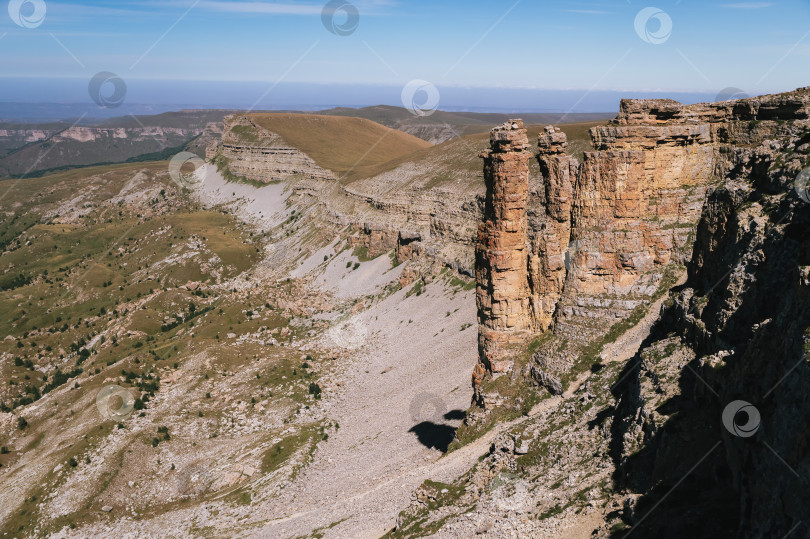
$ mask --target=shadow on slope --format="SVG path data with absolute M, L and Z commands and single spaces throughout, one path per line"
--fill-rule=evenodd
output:
M 433 448 L 437 449 L 443 453 L 446 453 L 449 446 L 455 436 L 456 428 L 451 426 L 426 421 L 418 424 L 413 427 L 408 431 L 415 434 L 421 444 L 429 448 Z
M 437 449 L 443 453 L 446 453 L 450 444 L 454 439 L 457 428 L 450 425 L 436 423 L 429 421 L 424 421 L 415 425 L 408 431 L 415 434 L 421 444 L 429 448 L 433 448 Z M 461 421 L 467 416 L 464 410 L 456 409 L 448 412 L 442 417 L 449 421 Z

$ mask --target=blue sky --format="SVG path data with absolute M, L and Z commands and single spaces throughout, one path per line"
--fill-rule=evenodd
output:
M 810 1 L 776 0 L 771 2 L 670 0 L 558 1 L 353 0 L 360 18 L 355 32 L 342 37 L 329 32 L 321 21 L 325 2 L 194 0 L 45 1 L 45 18 L 36 28 L 20 28 L 4 10 L 0 11 L 0 101 L 26 100 L 26 96 L 65 101 L 80 99 L 80 90 L 97 71 L 112 71 L 143 93 L 129 99 L 152 100 L 145 88 L 163 88 L 167 102 L 180 102 L 194 85 L 190 81 L 221 81 L 231 83 L 236 96 L 241 81 L 240 106 L 273 87 L 261 105 L 272 104 L 273 94 L 295 83 L 338 85 L 382 85 L 398 89 L 414 78 L 426 80 L 441 88 L 507 87 L 528 90 L 570 89 L 572 96 L 598 90 L 625 92 L 697 92 L 714 95 L 730 85 L 753 95 L 810 85 Z M 657 45 L 649 42 L 635 30 L 638 12 L 652 5 L 671 20 L 672 28 Z M 199 84 L 198 88 L 216 88 L 207 99 L 227 101 L 232 98 L 222 85 Z M 662 20 L 653 17 L 645 27 L 656 37 Z M 23 16 L 32 16 L 33 3 L 22 3 Z M 61 88 L 52 79 L 73 79 Z M 343 24 L 345 15 L 338 11 L 337 24 Z

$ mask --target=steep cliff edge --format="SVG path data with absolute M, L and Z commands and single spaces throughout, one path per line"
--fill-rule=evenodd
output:
M 482 219 L 486 189 L 478 155 L 488 146 L 489 134 L 478 133 L 458 137 L 435 146 L 362 118 L 328 117 L 312 114 L 274 114 L 252 113 L 227 117 L 223 140 L 208 149 L 207 158 L 217 163 L 225 175 L 234 180 L 241 178 L 262 184 L 284 181 L 294 196 L 289 203 L 317 204 L 332 227 L 353 236 L 354 244 L 369 249 L 369 255 L 375 256 L 386 250 L 397 249 L 398 261 L 410 261 L 409 279 L 432 273 L 444 266 L 450 267 L 463 278 L 474 277 L 475 247 L 478 226 Z M 570 132 L 575 149 L 592 148 L 586 131 L 601 121 L 581 124 L 564 124 L 559 128 Z M 531 195 L 542 183 L 539 165 L 526 151 Z M 526 126 L 529 136 L 534 139 L 542 129 L 539 125 Z
M 638 322 L 654 299 L 660 297 L 682 277 L 684 265 L 690 261 L 696 228 L 708 188 L 727 181 L 727 175 L 739 166 L 735 153 L 783 135 L 807 122 L 810 91 L 803 89 L 794 92 L 730 102 L 685 106 L 670 100 L 623 100 L 618 118 L 609 124 L 590 130 L 595 151 L 585 152 L 582 162 L 568 154 L 565 134 L 550 126 L 540 136 L 538 157 L 543 183 L 533 188 L 525 213 L 529 221 L 528 243 L 478 261 L 481 269 L 499 257 L 519 257 L 526 262 L 514 281 L 528 280 L 530 306 L 523 310 L 529 332 L 521 350 L 529 348 L 534 357 L 527 362 L 525 353 L 516 352 L 512 358 L 497 358 L 484 347 L 474 378 L 479 406 L 503 400 L 484 386 L 515 367 L 521 374 L 556 392 L 588 368 L 599 368 L 601 348 Z M 506 292 L 492 290 L 492 281 L 486 272 L 479 272 L 479 287 L 494 301 L 498 294 L 522 294 L 522 284 Z M 484 339 L 496 318 L 492 312 L 479 308 L 480 331 Z M 520 184 L 520 173 L 499 181 Z M 485 248 L 479 237 L 479 249 Z
M 410 507 L 401 513 L 395 537 L 432 533 L 442 537 L 499 536 L 562 537 L 810 537 L 810 513 L 805 502 L 810 496 L 810 366 L 810 238 L 810 194 L 810 89 L 719 104 L 684 106 L 668 101 L 625 101 L 616 123 L 592 132 L 597 151 L 586 155 L 582 164 L 565 155 L 565 139 L 552 128 L 540 137 L 541 186 L 530 183 L 528 244 L 510 252 L 487 251 L 488 235 L 479 236 L 479 252 L 488 256 L 479 268 L 479 291 L 498 287 L 489 270 L 515 258 L 524 261 L 531 294 L 540 290 L 553 309 L 520 309 L 536 326 L 505 360 L 512 370 L 498 370 L 484 347 L 474 377 L 476 405 L 458 432 L 464 442 L 492 427 L 476 444 L 490 449 L 469 471 L 445 483 L 424 482 Z M 522 169 L 503 177 L 485 161 L 488 188 L 523 184 Z M 500 321 L 485 298 L 478 306 L 482 338 Z M 523 276 L 517 271 L 515 293 L 523 297 Z M 495 425 L 505 410 L 515 419 Z M 616 322 L 609 312 L 632 314 Z M 585 331 L 589 319 L 598 334 Z M 481 230 L 490 230 L 489 214 Z
M 808 122 L 804 118 L 784 124 L 778 134 L 757 146 L 733 149 L 729 155 L 730 168 L 723 185 L 710 193 L 700 221 L 687 283 L 672 295 L 649 342 L 627 366 L 614 392 L 618 401 L 612 427 L 612 453 L 617 465 L 616 482 L 619 487 L 642 495 L 627 510 L 627 523 L 645 534 L 668 535 L 714 529 L 718 534 L 748 537 L 807 537 L 810 513 L 802 500 L 810 498 L 810 421 L 808 350 L 810 346 L 810 242 L 807 235 L 810 213 L 805 182 L 795 182 L 810 153 Z M 678 527 L 665 530 L 663 523 L 678 514 Z
M 527 134 L 522 121 L 515 120 L 491 131 L 491 149 L 480 155 L 484 160 L 486 191 L 484 221 L 479 227 L 476 254 L 477 303 L 481 325 L 479 329 L 479 351 L 488 369 L 495 374 L 509 371 L 508 348 L 524 340 L 531 322 L 529 290 L 526 268 L 528 225 L 526 209 L 529 196 L 529 147 Z
M 357 118 L 327 117 L 309 114 L 246 114 L 227 117 L 225 132 L 221 142 L 209 148 L 207 155 L 232 180 L 247 180 L 259 184 L 284 182 L 288 189 L 288 204 L 311 216 L 316 216 L 332 233 L 348 236 L 353 247 L 363 249 L 364 255 L 372 258 L 394 251 L 397 261 L 407 263 L 403 276 L 404 285 L 422 278 L 430 279 L 444 267 L 453 268 L 464 281 L 473 277 L 475 231 L 481 215 L 480 199 L 485 191 L 476 155 L 485 144 L 482 134 L 463 137 L 436 146 L 367 120 Z
M 395 167 L 398 162 L 417 152 L 430 148 L 431 144 L 406 133 L 360 118 L 340 117 L 311 114 L 276 113 L 248 113 L 227 118 L 225 132 L 220 146 L 209 149 L 208 157 L 212 158 L 218 151 L 235 174 L 264 183 L 278 181 L 294 176 L 327 179 L 338 179 L 345 184 L 362 177 L 371 176 Z
M 233 175 L 257 182 L 268 183 L 280 181 L 296 175 L 332 180 L 336 179 L 333 173 L 320 167 L 309 156 L 285 142 L 279 135 L 260 127 L 249 115 L 233 115 L 225 118 L 225 128 L 221 141 L 208 147 L 206 157 L 214 161 L 220 169 L 226 169 Z

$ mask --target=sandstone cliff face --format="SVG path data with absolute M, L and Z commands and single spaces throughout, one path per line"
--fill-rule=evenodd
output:
M 721 182 L 740 165 L 735 153 L 787 132 L 810 118 L 810 89 L 732 102 L 686 106 L 667 100 L 624 100 L 618 118 L 609 125 L 592 129 L 591 135 L 596 152 L 586 152 L 582 164 L 566 153 L 566 136 L 550 126 L 540 137 L 538 159 L 543 178 L 537 193 L 532 193 L 528 208 L 520 209 L 498 195 L 502 185 L 521 185 L 524 173 L 522 169 L 493 170 L 488 161 L 484 173 L 498 180 L 487 182 L 487 199 L 501 206 L 490 211 L 494 215 L 509 211 L 509 223 L 519 223 L 528 216 L 529 230 L 526 244 L 516 239 L 498 250 L 490 249 L 487 234 L 479 235 L 479 290 L 489 292 L 479 300 L 480 330 L 484 343 L 492 329 L 517 324 L 535 336 L 551 329 L 557 339 L 535 356 L 534 373 L 566 375 L 586 344 L 598 341 L 610 327 L 650 304 L 652 297 L 674 283 L 664 281 L 666 267 L 689 263 L 697 224 L 708 188 Z M 483 345 L 474 383 L 510 370 L 510 364 Z M 510 290 L 501 290 L 490 268 L 510 263 Z M 499 305 L 508 297 L 508 316 L 489 305 Z M 493 156 L 496 152 L 499 128 L 493 131 Z M 528 282 L 529 307 L 522 303 Z M 527 261 L 521 270 L 519 260 Z
M 544 179 L 544 197 L 536 202 L 542 207 L 535 212 L 541 214 L 534 219 L 536 233 L 533 239 L 531 253 L 529 260 L 529 280 L 531 284 L 534 311 L 537 317 L 537 330 L 546 331 L 551 328 L 554 315 L 557 309 L 557 301 L 562 293 L 567 275 L 566 268 L 571 266 L 575 252 L 568 249 L 571 242 L 571 213 L 574 181 L 580 169 L 578 161 L 566 153 L 567 147 L 567 136 L 549 125 L 539 139 L 539 150 L 538 159 Z
M 490 452 L 451 485 L 461 494 L 457 500 L 437 508 L 423 500 L 433 485 L 425 484 L 401 519 L 405 531 L 412 522 L 430 522 L 437 536 L 470 537 L 481 533 L 495 536 L 620 538 L 628 537 L 810 537 L 810 195 L 806 181 L 796 180 L 810 163 L 810 90 L 721 104 L 684 106 L 669 101 L 626 101 L 615 124 L 593 131 L 594 142 L 600 149 L 585 156 L 581 164 L 566 154 L 566 140 L 553 127 L 541 134 L 539 155 L 543 178 L 537 182 L 530 175 L 526 243 L 507 251 L 489 248 L 501 224 L 497 217 L 516 207 L 508 204 L 522 197 L 523 170 L 492 167 L 488 153 L 486 163 L 488 201 L 500 201 L 501 208 L 486 208 L 477 250 L 482 337 L 497 328 L 515 338 L 521 332 L 491 307 L 496 294 L 516 300 L 525 296 L 524 280 L 511 260 L 523 261 L 532 303 L 518 312 L 536 317 L 525 326 L 524 346 L 499 348 L 514 355 L 490 356 L 494 349 L 485 349 L 473 375 L 477 407 L 457 434 L 464 443 L 471 432 L 510 416 L 515 420 L 493 426 Z M 521 406 L 528 396 L 546 393 L 529 387 L 527 374 L 553 394 L 537 406 Z M 680 286 L 663 274 L 676 263 L 685 265 Z M 581 365 L 554 361 L 563 358 L 566 347 L 589 361 Z M 510 275 L 517 285 L 501 290 L 495 267 Z M 615 313 L 634 312 L 627 322 L 613 323 Z M 502 196 L 504 186 L 522 196 L 510 199 Z M 525 370 L 526 350 L 539 349 Z M 521 216 L 510 211 L 509 223 L 521 223 Z M 655 309 L 638 318 L 655 298 Z M 537 309 L 545 299 L 551 308 Z
M 513 234 L 522 229 L 504 224 L 522 222 L 513 200 L 522 200 L 523 170 L 491 166 L 502 127 L 493 133 L 493 150 L 485 164 L 489 200 L 501 206 L 486 209 L 477 248 L 479 289 L 488 295 L 478 302 L 482 338 L 495 328 L 516 337 L 524 327 L 527 341 L 505 358 L 484 347 L 473 377 L 477 403 L 458 435 L 523 408 L 524 415 L 500 427 L 487 455 L 452 485 L 462 493 L 457 501 L 436 509 L 418 499 L 431 487 L 426 484 L 402 520 L 437 523 L 437 535 L 467 537 L 477 534 L 537 537 L 810 537 L 810 458 L 810 238 L 810 200 L 805 169 L 810 163 L 810 90 L 720 104 L 685 106 L 669 101 L 624 101 L 617 121 L 592 133 L 597 151 L 586 154 L 581 164 L 566 154 L 566 139 L 552 127 L 539 136 L 542 182 L 529 179 L 527 244 L 511 243 L 512 250 L 490 249 L 500 225 Z M 525 294 L 524 274 L 532 303 L 517 311 L 534 319 L 519 326 L 504 323 L 510 318 L 490 307 L 498 296 L 520 301 Z M 521 375 L 528 375 L 554 395 L 537 406 L 517 406 L 532 391 Z M 675 264 L 686 266 L 680 286 L 663 275 Z M 560 361 L 566 347 L 589 362 L 579 365 Z M 500 288 L 493 269 L 501 269 L 516 285 Z M 529 366 L 519 369 L 529 350 L 539 348 Z M 634 312 L 627 322 L 614 323 L 616 314 Z M 656 299 L 656 310 L 635 318 Z M 503 198 L 504 186 L 521 196 Z
M 477 304 L 479 315 L 479 350 L 488 370 L 494 373 L 508 372 L 511 362 L 504 348 L 521 342 L 532 325 L 527 271 L 528 233 L 527 207 L 529 191 L 529 165 L 528 138 L 521 120 L 513 120 L 493 130 L 491 136 L 491 149 L 481 154 L 484 161 L 484 174 L 487 190 L 484 213 L 484 221 L 479 228 L 476 255 Z
M 266 183 L 285 180 L 293 176 L 331 180 L 336 179 L 333 173 L 318 166 L 309 156 L 285 143 L 278 135 L 262 128 L 245 115 L 234 115 L 225 118 L 225 127 L 221 143 L 209 147 L 206 151 L 207 158 L 215 159 L 218 153 L 233 174 L 255 181 Z
M 808 352 L 810 340 L 810 243 L 807 232 L 810 221 L 810 206 L 793 186 L 810 153 L 810 124 L 806 117 L 808 93 L 799 92 L 790 96 L 754 102 L 770 104 L 765 110 L 791 110 L 796 119 L 776 125 L 750 125 L 771 133 L 761 144 L 730 148 L 722 186 L 711 191 L 702 212 L 685 286 L 673 294 L 647 344 L 628 365 L 614 391 L 617 401 L 612 428 L 612 443 L 619 487 L 641 495 L 625 517 L 644 536 L 700 530 L 720 536 L 761 537 L 807 537 L 808 505 L 796 501 L 810 498 L 810 455 L 807 451 L 810 413 Z M 669 499 L 661 495 L 680 483 L 677 494 Z M 672 522 L 678 514 L 678 528 L 665 530 L 664 522 Z M 683 514 L 683 500 L 689 500 L 689 513 Z M 642 518 L 656 506 L 654 517 Z M 753 141 L 758 135 L 749 132 L 745 138 Z M 739 401 L 747 405 L 740 413 Z
M 532 281 L 537 283 L 536 302 L 544 306 L 542 326 L 548 329 L 556 319 L 558 330 L 573 336 L 582 333 L 594 335 L 589 320 L 598 319 L 608 322 L 625 316 L 653 293 L 659 284 L 661 268 L 671 263 L 684 263 L 688 257 L 690 241 L 705 194 L 717 167 L 718 150 L 710 136 L 712 124 L 686 125 L 666 125 L 677 120 L 662 120 L 656 125 L 640 125 L 638 108 L 646 112 L 657 107 L 656 102 L 625 102 L 614 125 L 592 129 L 595 152 L 587 152 L 581 164 L 559 151 L 561 142 L 541 139 L 539 156 L 546 186 L 548 233 L 538 237 L 536 253 L 540 260 L 533 265 L 542 271 L 533 273 Z
M 683 264 L 689 260 L 692 234 L 700 214 L 707 187 L 720 181 L 730 168 L 729 153 L 735 147 L 759 143 L 780 133 L 786 121 L 802 121 L 808 118 L 807 89 L 795 92 L 733 102 L 684 106 L 672 101 L 624 100 L 614 125 L 594 128 L 591 133 L 596 152 L 586 152 L 584 161 L 575 175 L 550 162 L 556 159 L 543 154 L 542 143 L 540 160 L 545 162 L 547 194 L 553 197 L 560 184 L 566 191 L 570 178 L 572 194 L 570 221 L 573 258 L 558 319 L 575 321 L 578 316 L 600 317 L 601 304 L 576 305 L 574 297 L 604 295 L 618 299 L 633 296 L 648 297 L 659 279 L 649 277 L 649 272 L 672 262 Z M 601 315 L 620 317 L 634 306 L 632 301 L 617 304 Z M 565 199 L 558 203 L 552 198 L 547 211 L 553 216 L 566 213 Z

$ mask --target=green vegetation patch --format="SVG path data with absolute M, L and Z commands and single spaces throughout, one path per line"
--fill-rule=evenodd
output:
M 369 255 L 367 247 L 361 245 L 356 247 L 353 252 L 353 256 L 357 258 L 361 262 L 368 262 L 374 260 L 383 254 L 383 253 L 377 255 L 373 257 Z
M 463 507 L 459 507 L 449 515 L 438 519 L 432 520 L 429 515 L 441 508 L 457 506 L 466 491 L 466 482 L 451 484 L 426 480 L 417 491 L 417 497 L 426 503 L 420 505 L 417 510 L 410 508 L 400 513 L 399 520 L 401 524 L 397 529 L 391 531 L 383 537 L 387 539 L 393 539 L 409 537 L 423 537 L 432 535 L 439 531 L 448 519 L 467 509 Z
M 293 456 L 300 451 L 307 449 L 313 450 L 318 441 L 322 439 L 321 429 L 317 426 L 304 427 L 300 432 L 287 436 L 267 450 L 264 454 L 262 460 L 261 469 L 264 474 L 269 474 L 279 469 Z
M 614 342 L 629 330 L 636 326 L 647 314 L 651 305 L 665 294 L 678 282 L 679 276 L 684 270 L 683 266 L 675 265 L 670 265 L 665 270 L 658 288 L 649 301 L 638 306 L 625 318 L 614 324 L 602 338 L 594 341 L 585 346 L 573 366 L 560 378 L 565 388 L 583 372 L 589 369 L 599 361 L 599 355 L 605 346 Z

